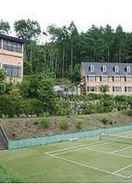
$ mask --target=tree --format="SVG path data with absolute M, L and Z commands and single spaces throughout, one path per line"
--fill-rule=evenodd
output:
M 5 71 L 2 69 L 0 69 L 0 82 L 4 81 L 6 76 Z
M 9 34 L 10 28 L 10 27 L 9 23 L 2 20 L 0 20 L 0 33 L 3 34 Z
M 40 35 L 41 31 L 41 29 L 39 23 L 36 21 L 35 21 L 28 19 L 27 20 L 21 19 L 23 20 L 16 21 L 14 24 L 15 31 L 18 37 L 23 38 L 21 39 L 29 40 L 29 41 L 33 39 L 35 39 Z
M 45 111 L 48 112 L 53 113 L 55 110 L 55 95 L 53 89 L 54 79 L 50 78 L 48 78 L 44 75 L 32 75 L 28 80 L 24 80 L 20 86 L 20 90 L 23 97 L 29 99 L 27 98 L 33 99 L 37 99 L 43 103 Z
M 58 69 L 61 77 L 64 77 L 66 72 L 67 70 L 68 72 L 68 52 L 69 44 L 68 46 L 69 40 L 69 34 L 68 30 L 66 26 L 63 26 L 62 28 L 52 25 L 48 27 L 48 33 L 50 34 L 51 38 L 52 44 L 55 44 L 59 51 L 58 65 L 59 67 Z
M 124 34 L 123 29 L 121 25 L 118 25 L 116 29 L 115 38 L 115 43 L 117 52 L 115 54 L 117 53 L 117 58 L 116 56 L 117 61 L 121 62 L 125 59 L 124 55 L 125 56 L 124 54 L 125 50 L 125 43 L 126 45 L 125 40 L 126 40 L 125 37 L 125 32 Z
M 77 63 L 74 67 L 73 71 L 71 75 L 71 79 L 74 84 L 75 82 L 75 85 L 78 85 L 79 84 L 81 79 L 80 70 L 80 65 L 78 64 Z
M 73 70 L 73 68 L 75 63 L 77 63 L 78 59 L 78 55 L 79 51 L 78 53 L 79 49 L 78 50 L 79 46 L 79 34 L 76 26 L 73 21 L 69 24 L 71 25 L 68 27 L 70 40 L 70 56 L 71 64 L 70 62 L 71 68 L 71 74 Z

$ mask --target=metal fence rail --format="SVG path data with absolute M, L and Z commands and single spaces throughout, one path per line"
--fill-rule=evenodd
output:
M 4 145 L 7 149 L 8 148 L 8 144 L 9 140 L 6 134 L 6 132 L 5 132 L 3 127 L 2 126 L 1 124 L 0 126 L 0 137 L 1 141 Z
M 72 139 L 76 139 L 91 138 L 96 138 L 101 132 L 105 132 L 106 134 L 110 134 L 115 133 L 122 132 L 130 130 L 132 130 L 132 125 L 128 125 L 128 126 L 119 127 L 103 129 L 98 129 L 89 131 L 75 132 L 77 133 L 62 134 L 50 136 L 34 138 L 27 139 L 15 140 L 8 140 L 8 149 L 10 150 L 15 149 L 28 147 L 38 145 L 42 145 L 55 143 L 63 141 L 67 141 Z

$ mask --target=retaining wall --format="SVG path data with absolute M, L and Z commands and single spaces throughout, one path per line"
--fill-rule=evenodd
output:
M 127 126 L 119 127 L 103 129 L 99 129 L 88 131 L 82 131 L 74 133 L 62 134 L 57 135 L 49 136 L 34 138 L 27 139 L 15 140 L 8 140 L 8 149 L 10 150 L 15 149 L 28 147 L 38 145 L 42 145 L 55 143 L 63 141 L 67 141 L 73 139 L 93 138 L 95 138 L 102 132 L 106 133 L 104 134 L 109 134 L 121 132 L 126 131 L 132 130 L 132 125 Z

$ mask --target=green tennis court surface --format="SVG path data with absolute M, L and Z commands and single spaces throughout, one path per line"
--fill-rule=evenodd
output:
M 7 172 L 10 177 L 15 177 L 20 179 L 20 181 L 29 182 L 92 182 L 127 182 L 132 183 L 132 130 L 127 132 L 109 136 L 102 136 L 101 140 L 86 140 L 65 142 L 52 145 L 42 146 L 30 149 L 17 150 L 13 151 L 8 151 L 0 152 L 0 164 Z

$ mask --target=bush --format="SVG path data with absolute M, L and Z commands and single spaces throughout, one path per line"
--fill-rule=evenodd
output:
M 105 118 L 101 119 L 101 122 L 104 124 L 102 125 L 107 125 L 109 121 Z
M 132 110 L 128 110 L 130 111 L 126 111 L 126 113 L 128 116 L 132 116 Z
M 113 121 L 109 121 L 109 123 L 112 127 L 114 123 Z
M 48 118 L 42 118 L 44 119 L 40 120 L 40 124 L 44 129 L 45 127 L 45 129 L 50 127 L 50 122 Z
M 61 121 L 59 125 L 60 129 L 63 130 L 67 130 L 68 128 L 68 123 L 65 121 Z
M 78 121 L 76 124 L 76 128 L 78 129 L 82 129 L 82 122 Z
M 37 121 L 33 122 L 33 125 L 38 125 L 39 123 L 40 122 Z

